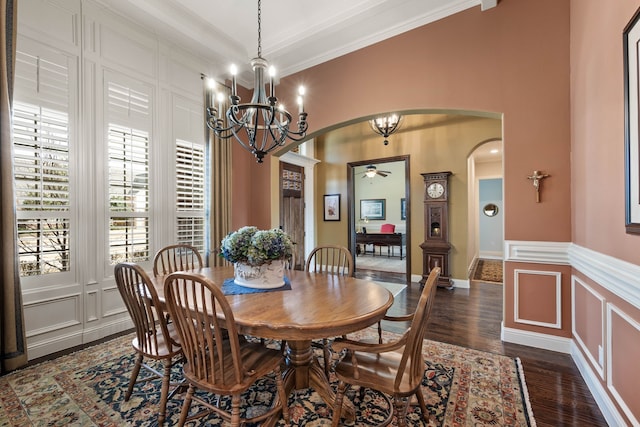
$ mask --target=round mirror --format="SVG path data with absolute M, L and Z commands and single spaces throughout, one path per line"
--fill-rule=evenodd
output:
M 487 216 L 492 217 L 497 215 L 498 211 L 498 206 L 492 203 L 488 204 L 483 207 L 483 213 Z

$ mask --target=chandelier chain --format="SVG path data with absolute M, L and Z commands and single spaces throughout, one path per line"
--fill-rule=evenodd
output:
M 261 57 L 261 0 L 258 0 L 258 53 L 257 51 L 258 57 Z
M 208 127 L 213 130 L 218 137 L 225 139 L 233 137 L 242 147 L 253 154 L 259 163 L 263 163 L 263 158 L 269 153 L 285 145 L 287 139 L 299 142 L 305 138 L 308 127 L 307 114 L 304 110 L 304 87 L 300 86 L 298 99 L 297 130 L 290 128 L 295 119 L 278 100 L 275 94 L 274 74 L 268 69 L 269 63 L 262 57 L 261 34 L 261 0 L 258 0 L 258 48 L 257 57 L 251 60 L 251 64 L 254 74 L 254 91 L 250 101 L 242 104 L 236 88 L 236 76 L 237 68 L 232 66 L 232 79 L 231 92 L 229 96 L 230 104 L 225 113 L 222 106 L 223 95 L 211 93 L 206 102 L 210 102 L 206 107 L 207 117 L 206 122 Z M 267 72 L 269 73 L 268 83 L 264 79 Z M 265 89 L 268 84 L 269 92 Z

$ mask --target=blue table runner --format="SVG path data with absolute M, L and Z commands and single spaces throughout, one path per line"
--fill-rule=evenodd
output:
M 229 278 L 225 280 L 223 284 L 222 289 L 224 295 L 238 295 L 256 293 L 263 293 L 267 292 L 278 291 L 291 290 L 291 284 L 289 279 L 285 275 L 283 286 L 276 288 L 267 289 L 253 288 L 246 287 L 235 283 L 234 278 Z

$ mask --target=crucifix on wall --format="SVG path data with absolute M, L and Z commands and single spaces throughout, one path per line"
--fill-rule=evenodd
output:
M 544 178 L 549 177 L 548 173 L 547 175 L 539 172 L 540 171 L 534 170 L 532 175 L 526 177 L 530 180 L 531 180 L 536 192 L 536 203 L 540 203 L 540 188 L 541 182 Z

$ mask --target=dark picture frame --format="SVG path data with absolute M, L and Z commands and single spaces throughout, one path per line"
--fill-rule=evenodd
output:
M 323 203 L 324 221 L 340 221 L 340 194 L 326 194 L 324 196 Z
M 628 234 L 640 234 L 640 142 L 639 127 L 640 101 L 637 94 L 640 89 L 640 76 L 638 51 L 637 47 L 640 43 L 640 9 L 638 9 L 623 31 L 624 67 L 624 109 L 625 127 L 624 131 L 625 139 L 625 229 Z
M 406 198 L 401 198 L 400 205 L 400 219 L 402 220 L 406 220 Z
M 360 218 L 370 220 L 385 220 L 386 218 L 385 213 L 386 215 L 385 209 L 386 199 L 360 199 Z

